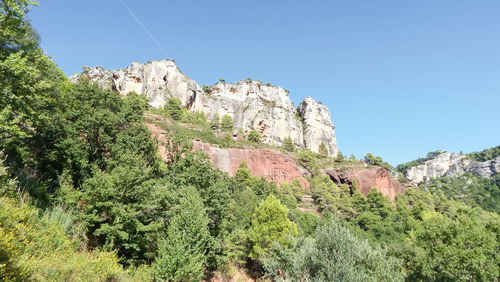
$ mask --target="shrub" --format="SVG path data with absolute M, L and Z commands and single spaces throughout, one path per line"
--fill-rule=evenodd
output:
M 290 152 L 294 152 L 295 150 L 295 146 L 291 137 L 285 137 L 283 141 L 283 149 L 286 151 Z
M 297 228 L 296 224 L 290 221 L 287 216 L 288 214 L 288 209 L 280 203 L 280 201 L 273 195 L 269 195 L 266 199 L 259 204 L 252 215 L 252 224 L 250 229 L 249 238 L 253 245 L 251 250 L 250 257 L 254 259 L 258 259 L 267 254 L 267 252 L 274 241 L 279 242 L 282 246 L 287 246 L 293 243 L 293 237 L 297 236 Z
M 170 98 L 167 102 L 165 106 L 164 105 L 164 110 L 168 116 L 175 120 L 179 120 L 182 118 L 182 114 L 181 101 L 177 98 Z
M 247 139 L 252 142 L 259 143 L 261 142 L 261 136 L 257 131 L 253 130 L 251 130 L 248 135 Z
M 222 118 L 220 126 L 222 131 L 227 133 L 232 132 L 234 126 L 232 117 L 226 114 L 222 117 Z

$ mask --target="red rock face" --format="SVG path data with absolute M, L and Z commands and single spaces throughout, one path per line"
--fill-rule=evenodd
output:
M 297 179 L 301 182 L 303 187 L 309 188 L 309 183 L 302 175 L 300 170 L 293 158 L 278 151 L 267 149 L 242 149 L 232 148 L 224 149 L 212 146 L 208 144 L 198 141 L 193 141 L 194 149 L 202 151 L 209 155 L 214 166 L 234 176 L 242 161 L 246 161 L 249 169 L 253 175 L 265 178 L 266 180 L 274 182 L 278 184 L 285 183 L 290 183 Z
M 216 147 L 200 141 L 193 141 L 193 149 L 202 151 L 209 156 L 214 167 L 228 173 L 229 175 L 234 176 L 242 161 L 246 161 L 249 169 L 253 175 L 265 178 L 266 180 L 274 182 L 278 184 L 285 183 L 290 183 L 297 179 L 299 180 L 304 188 L 309 189 L 309 184 L 303 176 L 302 172 L 292 157 L 284 154 L 278 151 L 267 149 L 245 149 L 229 148 L 225 149 Z M 153 137 L 161 141 L 166 141 L 166 137 L 165 130 L 155 124 L 149 123 L 145 123 L 151 132 Z M 163 145 L 159 144 L 159 149 L 161 156 L 165 159 L 169 154 Z
M 389 197 L 393 200 L 396 195 L 403 192 L 403 186 L 398 181 L 394 180 L 390 174 L 385 169 L 377 167 L 367 169 L 350 169 L 344 172 L 336 169 L 328 169 L 323 171 L 329 175 L 334 182 L 339 183 L 347 184 L 351 185 L 354 179 L 356 180 L 359 189 L 362 194 L 366 196 L 374 186 L 385 196 Z

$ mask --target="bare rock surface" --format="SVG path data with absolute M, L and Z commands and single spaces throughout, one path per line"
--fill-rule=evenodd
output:
M 424 164 L 408 168 L 406 172 L 406 177 L 411 181 L 415 183 L 420 183 L 427 182 L 434 178 L 445 176 L 450 177 L 460 176 L 466 173 L 470 173 L 476 175 L 484 177 L 491 177 L 500 172 L 500 157 L 495 158 L 495 159 L 482 162 L 478 162 L 468 159 L 465 154 L 444 152 L 433 159 L 424 162 Z
M 307 97 L 299 106 L 299 115 L 303 118 L 305 126 L 304 135 L 305 146 L 315 152 L 319 152 L 319 148 L 322 143 L 326 146 L 329 156 L 337 156 L 338 150 L 334 130 L 335 128 L 331 120 L 331 114 L 327 107 L 316 101 L 311 97 Z

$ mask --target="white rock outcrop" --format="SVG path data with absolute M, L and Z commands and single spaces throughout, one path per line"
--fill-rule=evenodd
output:
M 205 92 L 200 85 L 188 77 L 178 68 L 173 60 L 160 60 L 144 64 L 135 62 L 127 68 L 113 71 L 107 71 L 100 67 L 86 68 L 82 74 L 102 86 L 118 91 L 122 96 L 132 91 L 146 95 L 152 107 L 162 107 L 172 97 L 178 98 L 184 107 L 194 112 L 204 112 L 209 119 L 226 115 L 233 117 L 235 128 L 240 129 L 247 133 L 251 130 L 257 130 L 261 135 L 264 143 L 280 146 L 285 137 L 291 137 L 296 146 L 318 152 L 319 145 L 323 142 L 327 147 L 330 156 L 336 155 L 338 151 L 329 109 L 308 97 L 301 104 L 299 113 L 288 96 L 288 91 L 283 88 L 276 86 L 264 85 L 258 81 L 242 81 L 235 83 L 218 83 L 211 87 Z M 307 127 L 304 132 L 302 120 Z M 75 81 L 78 77 L 74 75 L 71 79 Z
M 338 150 L 334 130 L 335 128 L 331 120 L 331 114 L 327 107 L 317 102 L 312 97 L 307 97 L 300 103 L 298 110 L 300 115 L 303 119 L 304 125 L 305 123 L 304 138 L 305 146 L 315 152 L 318 152 L 320 145 L 324 143 L 330 156 L 337 156 Z
M 277 145 L 281 145 L 284 138 L 290 136 L 294 142 L 296 146 L 304 147 L 302 122 L 296 117 L 297 111 L 292 102 L 288 96 L 288 92 L 283 88 L 275 86 L 267 86 L 257 81 L 241 81 L 234 84 L 230 83 L 218 83 L 210 88 L 209 94 L 204 99 L 204 111 L 208 118 L 212 119 L 217 116 L 221 117 L 226 114 L 233 118 L 235 128 L 242 128 L 247 134 L 249 130 L 255 130 L 261 134 L 263 143 Z
M 418 183 L 427 182 L 434 178 L 445 176 L 450 177 L 460 176 L 466 173 L 470 173 L 476 175 L 486 177 L 490 177 L 500 173 L 500 156 L 495 159 L 482 162 L 478 162 L 468 159 L 465 154 L 444 152 L 433 159 L 424 162 L 424 164 L 408 168 L 405 175 L 411 182 Z

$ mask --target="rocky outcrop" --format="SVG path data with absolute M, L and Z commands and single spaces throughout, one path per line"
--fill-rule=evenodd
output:
M 194 140 L 193 144 L 195 150 L 200 150 L 209 155 L 213 165 L 217 168 L 227 173 L 232 176 L 234 176 L 241 163 L 245 160 L 252 175 L 262 177 L 269 181 L 272 181 L 278 184 L 286 183 L 290 183 L 295 180 L 299 180 L 304 188 L 309 188 L 309 184 L 302 174 L 294 159 L 291 157 L 275 150 L 265 149 L 252 149 L 222 148 L 214 147 L 209 144 Z
M 495 159 L 482 162 L 474 162 L 466 168 L 466 172 L 485 177 L 491 177 L 495 175 L 500 173 L 500 157 L 495 158 Z
M 326 169 L 322 171 L 330 176 L 331 180 L 339 184 L 349 184 L 352 188 L 353 180 L 355 180 L 361 193 L 366 196 L 372 188 L 376 188 L 385 196 L 394 200 L 395 196 L 403 192 L 403 187 L 399 182 L 395 180 L 387 170 L 379 167 L 368 168 L 370 169 L 352 168 L 344 171 L 337 169 Z
M 179 99 L 183 106 L 194 111 L 203 111 L 203 104 L 202 100 L 204 95 L 202 88 L 193 80 L 187 77 L 176 65 L 173 60 L 160 60 L 144 64 L 136 62 L 126 68 L 113 71 L 105 71 L 100 67 L 84 69 L 84 74 L 91 79 L 97 81 L 99 85 L 109 87 L 123 95 L 133 91 L 137 93 L 146 95 L 150 104 L 154 107 L 160 107 L 164 105 L 169 98 L 174 97 Z
M 500 156 L 495 159 L 482 162 L 476 162 L 468 159 L 465 154 L 444 152 L 440 154 L 435 158 L 424 162 L 424 164 L 417 166 L 408 168 L 405 175 L 409 180 L 415 183 L 420 183 L 427 182 L 434 178 L 445 176 L 450 177 L 460 176 L 466 173 L 470 173 L 476 175 L 486 177 L 490 177 L 500 172 Z
M 312 97 L 308 97 L 298 106 L 299 113 L 303 120 L 305 126 L 304 135 L 305 146 L 315 152 L 319 152 L 319 148 L 322 143 L 326 146 L 329 156 L 337 156 L 338 150 L 334 130 L 335 128 L 331 120 L 331 114 L 327 107 L 317 102 Z
M 258 81 L 242 81 L 235 83 L 218 83 L 211 87 L 204 90 L 193 80 L 189 78 L 178 68 L 173 60 L 160 60 L 144 64 L 136 62 L 124 69 L 112 71 L 107 71 L 100 67 L 84 69 L 83 75 L 96 82 L 100 85 L 114 90 L 124 95 L 132 91 L 146 95 L 152 107 L 162 107 L 170 97 L 174 97 L 179 99 L 184 107 L 192 111 L 204 112 L 209 119 L 220 118 L 226 114 L 232 117 L 236 129 L 242 129 L 245 133 L 255 129 L 261 134 L 263 143 L 280 146 L 285 137 L 291 137 L 297 147 L 310 149 L 316 153 L 322 141 L 327 147 L 329 155 L 334 155 L 338 152 L 330 113 L 327 108 L 308 97 L 301 103 L 300 114 L 290 99 L 287 90 L 278 86 L 264 85 Z M 76 80 L 79 76 L 72 76 L 72 81 Z M 307 127 L 304 132 L 302 120 Z
M 221 148 L 195 140 L 193 142 L 193 150 L 201 150 L 209 156 L 214 167 L 228 173 L 229 175 L 234 176 L 241 163 L 245 160 L 252 175 L 262 177 L 269 181 L 272 181 L 278 184 L 286 183 L 290 183 L 295 180 L 299 180 L 304 188 L 308 189 L 310 185 L 304 177 L 308 172 L 302 170 L 291 156 L 281 153 L 280 151 L 267 149 L 248 149 L 226 148 Z M 165 159 L 169 157 L 169 153 L 161 142 L 168 142 L 165 130 L 156 124 L 150 123 L 146 123 L 146 125 L 151 132 L 153 137 L 161 141 L 159 146 L 160 155 Z
M 241 81 L 234 84 L 230 83 L 218 83 L 210 88 L 209 94 L 204 101 L 204 111 L 209 119 L 213 119 L 217 116 L 221 117 L 227 114 L 233 118 L 235 128 L 240 128 L 247 132 L 251 130 L 256 130 L 261 134 L 263 143 L 274 145 L 281 145 L 284 138 L 291 137 L 297 147 L 304 147 L 302 123 L 296 117 L 297 111 L 289 97 L 286 89 L 280 87 L 263 85 L 260 81 Z

